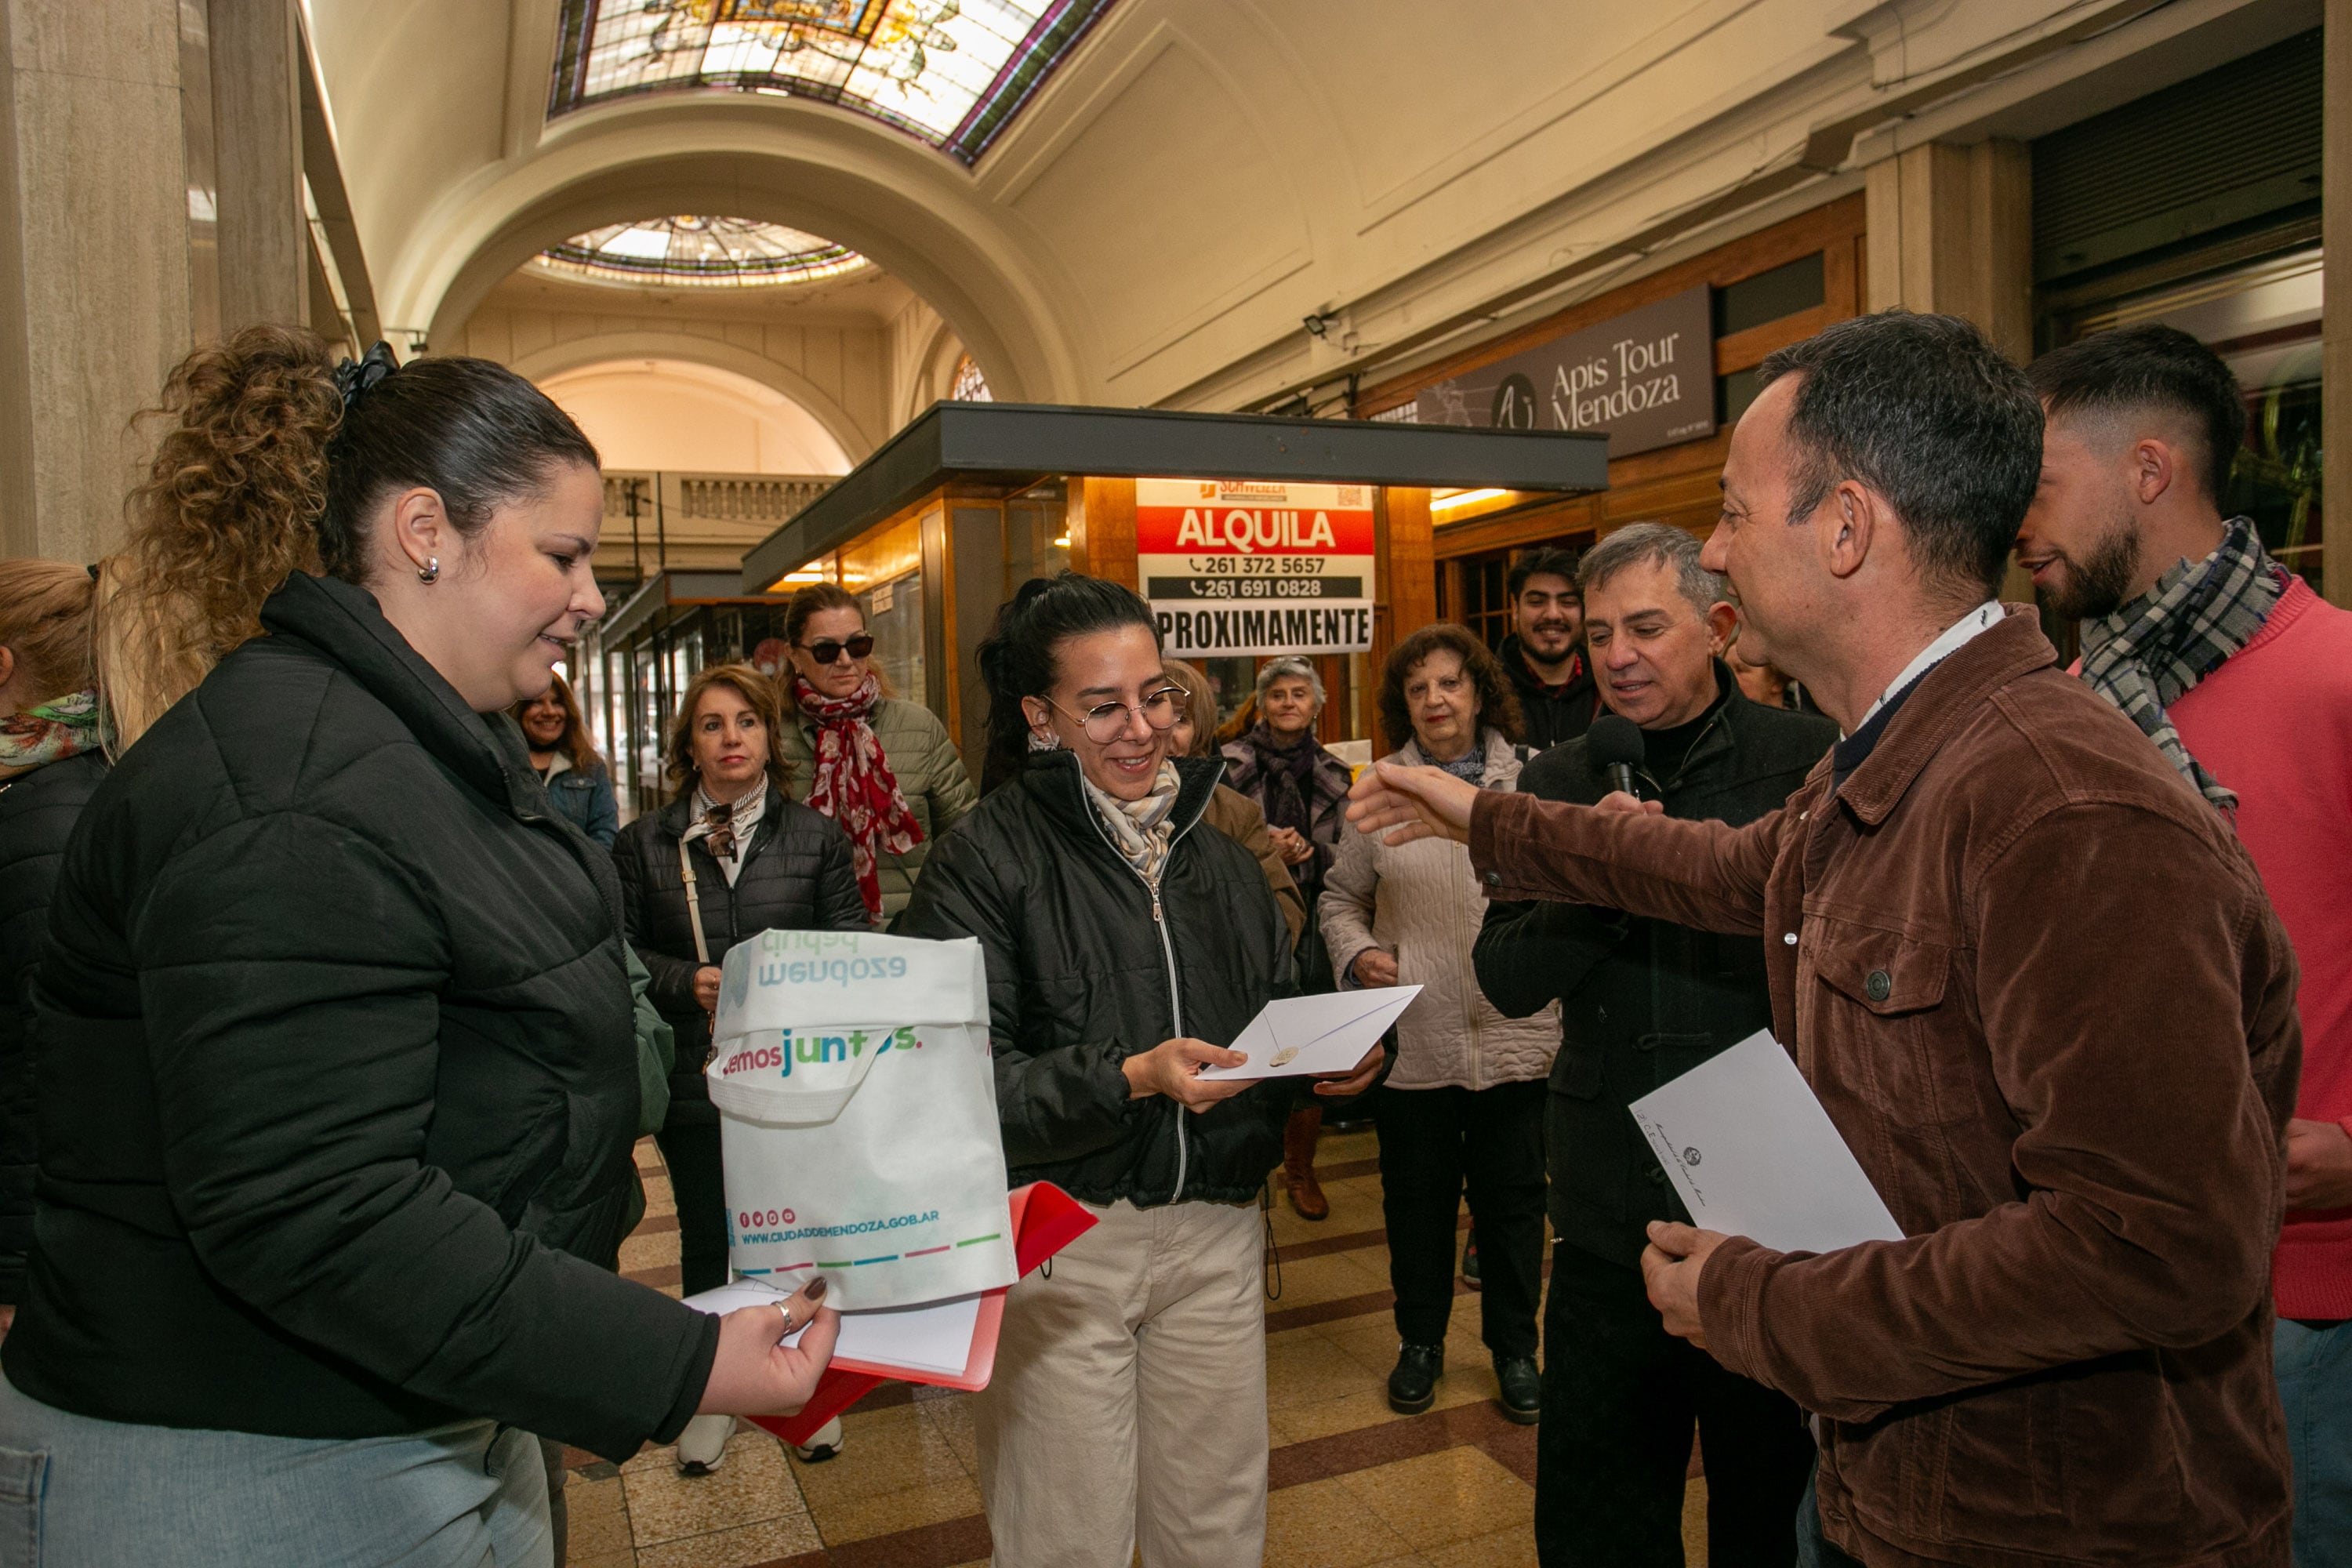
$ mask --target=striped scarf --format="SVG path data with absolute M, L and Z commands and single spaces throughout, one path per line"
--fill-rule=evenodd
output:
M 2165 710 L 2253 638 L 2264 624 L 2287 584 L 2287 574 L 2269 558 L 2249 517 L 2232 519 L 2219 549 L 2200 563 L 2179 562 L 2148 592 L 2105 617 L 2082 623 L 2082 678 L 2137 724 L 2178 771 L 2219 809 L 2234 809 L 2238 797 L 2189 754 Z
M 1162 760 L 1150 794 L 1131 802 L 1109 795 L 1080 774 L 1086 795 L 1122 857 L 1156 893 L 1172 845 L 1175 825 L 1171 816 L 1180 788 L 1180 776 L 1172 762 Z

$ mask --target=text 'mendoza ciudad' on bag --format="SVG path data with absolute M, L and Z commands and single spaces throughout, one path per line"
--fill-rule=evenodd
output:
M 836 1308 L 864 1310 L 919 1304 L 1012 1285 L 1017 1274 L 990 1051 L 990 1018 L 982 952 L 976 940 L 935 941 L 867 933 L 770 930 L 726 953 L 706 1082 L 719 1115 L 732 1268 L 788 1290 L 822 1273 Z

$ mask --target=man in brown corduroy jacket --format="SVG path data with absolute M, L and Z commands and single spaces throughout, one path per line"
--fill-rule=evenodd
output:
M 2282 1134 L 2300 1065 L 2294 954 L 2231 829 L 2122 716 L 2062 671 L 2031 613 L 1991 598 L 2039 468 L 2040 411 L 2022 375 L 1958 320 L 1893 313 L 1844 322 L 1765 362 L 1765 388 L 1733 436 L 1707 565 L 1727 573 L 1764 655 L 1806 685 L 1846 737 L 1779 813 L 1742 828 L 1651 816 L 1622 796 L 1592 808 L 1460 789 L 1431 770 L 1385 771 L 1358 786 L 1360 828 L 1462 837 L 1492 898 L 1576 900 L 1767 941 L 1774 1026 L 1907 1237 L 1806 1256 L 1675 1225 L 1654 1225 L 1643 1273 L 1669 1328 L 1816 1415 L 1818 1510 L 1800 1519 L 1802 1562 L 2012 1568 L 2063 1563 L 2249 1568 L 2288 1563 L 2288 1455 L 2269 1352 L 2268 1254 L 2283 1211 Z

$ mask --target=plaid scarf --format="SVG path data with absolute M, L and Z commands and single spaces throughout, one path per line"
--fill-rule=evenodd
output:
M 1174 831 L 1172 814 L 1180 788 L 1180 776 L 1172 762 L 1163 760 L 1150 795 L 1134 801 L 1122 800 L 1108 794 L 1080 774 L 1086 795 L 1122 857 L 1156 894 L 1172 845 Z
M 2189 754 L 2165 710 L 2252 640 L 2265 623 L 2286 584 L 2287 574 L 2268 557 L 2249 517 L 2232 519 L 2221 546 L 2201 563 L 2179 562 L 2147 593 L 2106 616 L 2082 623 L 2082 678 L 2137 724 L 2169 761 L 2214 806 L 2233 809 L 2238 797 Z
M 96 691 L 85 690 L 35 706 L 22 712 L 0 716 L 0 779 L 10 779 L 99 747 L 100 702 Z
M 870 918 L 879 921 L 883 907 L 877 872 L 879 850 L 903 856 L 922 839 L 922 833 L 883 753 L 869 717 L 880 699 L 878 679 L 870 672 L 856 692 L 845 699 L 827 699 L 796 676 L 792 686 L 799 712 L 816 722 L 814 774 L 807 805 L 837 823 L 851 841 L 855 871 Z

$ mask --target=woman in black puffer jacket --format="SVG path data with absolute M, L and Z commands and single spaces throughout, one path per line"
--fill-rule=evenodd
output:
M 661 812 L 635 819 L 614 842 L 628 938 L 653 977 L 648 994 L 676 1034 L 677 1048 L 667 1118 L 657 1136 L 678 1212 L 682 1290 L 689 1296 L 727 1283 L 729 1242 L 719 1125 L 704 1078 L 723 958 L 735 944 L 767 930 L 868 930 L 848 838 L 832 820 L 791 798 L 778 691 L 753 666 L 730 664 L 704 668 L 683 692 L 666 750 L 674 798 Z M 703 1475 L 721 1462 L 732 1418 L 718 1415 L 691 1422 L 677 1441 L 680 1471 Z M 840 1447 L 838 1426 L 830 1422 L 803 1449 L 803 1458 Z
M 92 654 L 94 573 L 71 563 L 37 559 L 0 561 L 0 1331 L 5 1330 L 21 1299 L 33 1226 L 35 1170 L 32 982 L 45 939 L 51 895 L 70 831 L 105 775 Z
M 830 1313 L 815 1316 L 814 1353 L 784 1351 L 775 1306 L 709 1318 L 612 1272 L 629 1199 L 639 1096 L 633 1010 L 610 858 L 552 815 L 502 708 L 543 688 L 565 642 L 604 608 L 589 568 L 603 512 L 595 449 L 543 395 L 500 366 L 458 357 L 332 367 L 324 342 L 302 330 L 255 327 L 193 353 L 165 389 L 172 414 L 141 505 L 194 563 L 167 590 L 195 600 L 225 592 L 222 563 L 273 539 L 279 563 L 314 558 L 331 575 L 294 571 L 260 607 L 257 628 L 129 748 L 84 810 L 60 868 L 37 990 L 40 1178 L 27 1293 L 0 1354 L 0 1539 L 36 1542 L 50 1565 L 234 1562 L 252 1568 L 547 1562 L 547 1492 L 532 1431 L 621 1460 L 703 1410 L 761 1414 L 803 1404 L 831 1345 Z
M 1167 754 L 1181 694 L 1166 677 L 1148 606 L 1129 589 L 1068 574 L 1024 584 L 980 652 L 992 699 L 988 776 L 1006 781 L 940 839 L 893 931 L 923 938 L 978 938 L 988 967 L 997 1104 L 1013 1181 L 1050 1179 L 1089 1205 L 1098 1225 L 1012 1290 L 990 1387 L 975 1397 L 982 1490 L 1000 1562 L 1129 1563 L 1139 1541 L 1146 1563 L 1255 1563 L 1264 1554 L 1267 1446 L 1258 1194 L 1278 1155 L 1291 1085 L 1200 1079 L 1200 1068 L 1244 1059 L 1222 1047 L 1290 984 L 1290 935 L 1255 858 L 1229 837 L 1200 826 L 1223 763 Z M 1360 1073 L 1336 1089 L 1360 1089 L 1379 1067 L 1378 1048 Z

